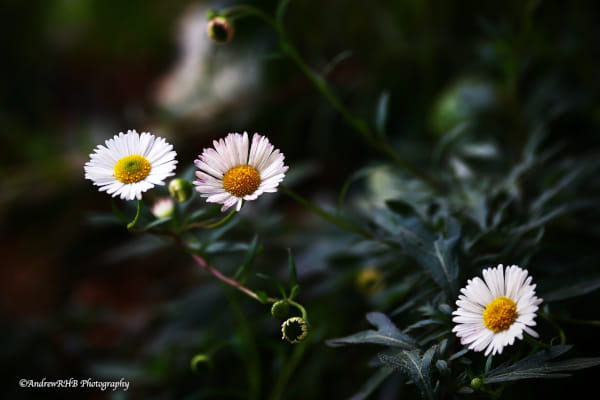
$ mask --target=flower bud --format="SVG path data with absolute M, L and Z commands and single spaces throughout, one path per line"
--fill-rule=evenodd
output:
M 173 199 L 168 197 L 164 197 L 157 200 L 152 206 L 151 211 L 154 216 L 159 219 L 167 218 L 172 216 L 174 211 L 174 204 Z
M 470 384 L 471 388 L 476 389 L 478 389 L 482 387 L 483 385 L 483 381 L 479 378 L 473 378 Z
M 306 338 L 308 334 L 308 323 L 303 318 L 297 317 L 293 317 L 286 320 L 282 325 L 282 331 L 283 335 L 282 338 L 287 340 L 293 344 L 302 342 Z
M 217 43 L 226 43 L 232 39 L 234 33 L 233 24 L 226 18 L 221 16 L 217 16 L 210 19 L 207 28 L 209 36 Z
M 184 202 L 189 199 L 193 192 L 193 188 L 192 184 L 188 181 L 180 178 L 177 178 L 172 180 L 169 184 L 168 188 L 171 196 L 174 199 L 178 202 Z
M 271 313 L 275 318 L 280 319 L 285 319 L 288 317 L 289 311 L 289 305 L 287 301 L 277 301 L 272 305 L 271 309 Z

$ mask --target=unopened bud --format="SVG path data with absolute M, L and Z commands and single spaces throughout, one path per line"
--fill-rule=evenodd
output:
M 167 218 L 172 216 L 174 211 L 174 203 L 172 198 L 168 197 L 164 197 L 157 200 L 152 206 L 151 211 L 154 216 L 159 219 Z
M 287 339 L 290 343 L 294 344 L 302 342 L 308 335 L 308 324 L 303 318 L 297 317 L 293 317 L 286 320 L 282 325 L 282 331 L 283 335 L 282 339 Z
M 184 202 L 189 199 L 193 192 L 193 188 L 192 184 L 188 181 L 180 178 L 176 178 L 171 181 L 168 186 L 169 192 L 172 198 L 179 202 Z
M 233 24 L 226 18 L 221 16 L 217 16 L 210 19 L 207 28 L 209 36 L 217 43 L 226 43 L 232 39 L 234 33 Z
M 473 378 L 471 381 L 471 385 L 470 383 L 471 388 L 476 389 L 478 389 L 482 387 L 483 385 L 483 381 L 479 378 Z
M 272 305 L 271 309 L 271 313 L 275 318 L 280 319 L 285 319 L 288 317 L 289 313 L 289 305 L 287 301 L 277 301 Z

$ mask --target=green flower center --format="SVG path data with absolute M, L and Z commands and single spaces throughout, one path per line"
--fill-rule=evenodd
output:
M 504 296 L 500 296 L 489 303 L 483 313 L 483 318 L 485 326 L 496 333 L 500 332 L 509 328 L 514 322 L 518 316 L 516 304 L 510 299 Z
M 151 170 L 150 162 L 144 157 L 140 155 L 129 155 L 117 161 L 114 167 L 114 175 L 118 181 L 127 184 L 133 183 L 141 181 L 147 177 Z

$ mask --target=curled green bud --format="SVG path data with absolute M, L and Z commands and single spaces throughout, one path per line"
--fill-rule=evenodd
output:
M 193 192 L 193 188 L 192 184 L 188 181 L 180 178 L 176 178 L 170 182 L 168 187 L 170 195 L 178 202 L 184 202 L 190 198 Z
M 307 321 L 302 318 L 298 317 L 293 317 L 286 320 L 282 325 L 282 332 L 283 334 L 282 339 L 287 339 L 290 343 L 294 344 L 302 342 L 308 335 L 308 325 Z
M 289 313 L 289 305 L 287 301 L 278 301 L 273 304 L 271 308 L 271 313 L 275 318 L 280 319 L 285 319 L 288 317 Z
M 207 28 L 209 36 L 217 43 L 226 43 L 232 39 L 234 32 L 233 25 L 227 18 L 220 16 L 211 18 L 209 22 Z
M 474 389 L 479 389 L 483 386 L 483 382 L 482 379 L 478 378 L 473 378 L 471 381 L 470 386 Z

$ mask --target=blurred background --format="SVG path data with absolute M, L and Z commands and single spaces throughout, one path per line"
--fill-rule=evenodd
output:
M 309 343 L 294 347 L 280 340 L 279 326 L 265 307 L 219 285 L 175 245 L 149 236 L 133 235 L 111 217 L 110 198 L 84 179 L 83 167 L 94 147 L 121 131 L 134 129 L 165 137 L 178 152 L 178 175 L 187 177 L 196 155 L 229 132 L 263 133 L 285 154 L 290 170 L 288 185 L 318 203 L 335 204 L 337 193 L 352 173 L 383 158 L 369 149 L 293 63 L 279 52 L 276 35 L 256 17 L 236 21 L 234 39 L 224 46 L 213 43 L 206 34 L 206 11 L 240 3 L 205 1 L 4 0 L 0 4 L 1 72 L 0 109 L 0 251 L 2 255 L 0 274 L 0 354 L 3 398 L 167 399 L 224 398 L 347 399 L 369 374 L 369 354 L 356 349 L 330 349 L 323 340 L 365 328 L 364 313 L 374 308 L 368 292 L 356 284 L 356 276 L 366 263 L 341 256 L 349 243 L 344 236 L 280 194 L 267 195 L 243 208 L 242 221 L 228 234 L 228 241 L 248 243 L 256 233 L 265 249 L 256 261 L 257 270 L 277 275 L 286 268 L 288 246 L 294 251 L 307 307 L 315 329 Z M 436 171 L 432 149 L 461 123 L 468 123 L 478 142 L 492 144 L 471 149 L 476 160 L 491 159 L 490 173 L 503 173 L 517 158 L 537 122 L 547 125 L 546 143 L 560 143 L 562 153 L 594 161 L 598 154 L 600 119 L 599 95 L 600 5 L 596 1 L 554 2 L 548 1 L 464 2 L 327 0 L 290 2 L 284 21 L 289 37 L 310 66 L 325 77 L 350 111 L 372 124 L 383 99 L 390 109 L 385 129 L 397 151 L 425 170 Z M 550 237 L 563 246 L 552 255 L 567 262 L 583 257 L 598 271 L 597 228 L 586 226 L 580 215 L 548 229 Z M 18 378 L 42 379 L 92 378 L 131 381 L 130 390 L 124 391 L 19 389 Z M 597 356 L 596 330 L 566 330 L 572 339 Z M 243 251 L 215 254 L 213 263 L 229 274 L 243 257 Z M 278 1 L 251 0 L 245 2 L 273 14 Z M 568 381 L 552 382 L 547 391 L 584 382 L 585 373 Z M 212 356 L 194 372 L 189 361 L 198 353 Z M 585 194 L 598 188 L 598 177 L 580 188 Z M 131 206 L 116 200 L 117 206 L 132 215 Z M 156 188 L 146 201 L 166 193 Z M 457 160 L 443 160 L 458 169 Z

